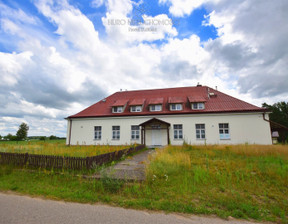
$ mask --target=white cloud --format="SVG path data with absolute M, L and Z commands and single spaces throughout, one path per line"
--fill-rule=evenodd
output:
M 14 18 L 12 19 L 18 22 L 16 23 L 29 24 L 35 25 L 39 23 L 39 21 L 36 17 L 29 15 L 26 14 L 23 10 L 19 9 L 13 9 L 0 2 L 0 13 L 1 17 L 5 17 Z
M 130 0 L 107 0 L 106 6 L 107 5 L 108 12 L 113 12 L 119 14 L 121 14 L 127 16 L 132 11 L 133 7 L 132 4 L 134 3 Z
M 162 40 L 168 37 L 173 37 L 177 35 L 177 31 L 175 27 L 173 27 L 173 23 L 171 19 L 166 15 L 162 14 L 154 17 L 143 15 L 142 18 L 144 19 L 142 24 L 136 25 L 132 25 L 133 19 L 118 13 L 113 12 L 111 13 L 107 13 L 105 18 L 102 18 L 103 23 L 107 32 L 110 43 L 120 45 L 143 42 L 144 41 L 149 41 Z
M 170 6 L 169 8 L 169 12 L 173 15 L 179 17 L 181 17 L 189 15 L 196 9 L 205 4 L 212 2 L 215 4 L 216 4 L 222 0 L 159 0 L 159 3 L 162 4 L 166 4 Z
M 42 24 L 36 17 L 29 21 L 25 13 L 20 13 L 19 19 L 12 19 L 13 13 L 2 15 L 1 22 L 3 31 L 17 39 L 17 53 L 0 53 L 0 70 L 1 86 L 0 93 L 1 109 L 0 130 L 2 135 L 15 130 L 23 120 L 31 127 L 31 135 L 46 135 L 57 134 L 63 136 L 66 130 L 64 118 L 77 112 L 106 96 L 120 89 L 145 89 L 195 85 L 199 83 L 213 87 L 218 86 L 218 90 L 259 105 L 265 101 L 271 103 L 287 99 L 287 63 L 288 59 L 287 38 L 288 34 L 287 15 L 282 12 L 288 5 L 282 1 L 260 3 L 255 1 L 231 1 L 221 0 L 185 1 L 161 0 L 162 4 L 170 4 L 170 12 L 175 16 L 183 16 L 191 14 L 195 9 L 203 6 L 212 12 L 203 23 L 217 28 L 219 38 L 202 43 L 196 34 L 179 40 L 177 29 L 171 24 L 142 24 L 137 27 L 129 25 L 127 21 L 132 18 L 133 2 L 127 0 L 115 1 L 94 1 L 94 8 L 104 4 L 108 10 L 102 20 L 107 35 L 99 39 L 97 27 L 78 9 L 64 1 L 59 2 L 39 0 L 35 3 L 38 9 L 55 27 L 55 33 L 47 33 L 47 30 L 38 30 Z M 151 21 L 169 21 L 168 15 L 160 14 L 152 17 L 143 14 L 142 20 Z M 155 32 L 129 31 L 129 28 L 157 29 Z M 126 21 L 124 25 L 111 25 L 111 19 Z M 166 40 L 159 44 L 154 44 L 158 40 Z
M 99 50 L 99 41 L 98 32 L 94 28 L 94 26 L 92 22 L 77 9 L 69 5 L 65 4 L 65 2 L 61 4 L 56 6 L 50 1 L 46 1 L 39 1 L 36 5 L 41 12 L 53 22 L 57 25 L 58 29 L 57 28 L 56 33 L 60 35 L 63 40 L 64 41 L 72 43 L 75 48 L 81 50 Z
M 0 86 L 13 86 L 17 83 L 17 79 L 19 78 L 21 70 L 23 70 L 26 65 L 30 63 L 31 57 L 33 55 L 32 52 L 27 51 L 19 54 L 13 53 L 12 54 L 0 52 L 0 80 L 1 78 Z
M 92 0 L 91 5 L 93 7 L 97 8 L 103 5 L 104 4 L 104 0 Z
M 288 60 L 287 38 L 283 38 L 288 35 L 288 26 L 286 22 L 288 19 L 288 15 L 284 13 L 283 9 L 288 8 L 288 2 L 281 1 L 266 2 L 257 1 L 243 1 L 239 2 L 229 1 L 225 1 L 220 5 L 215 4 L 213 12 L 209 15 L 208 20 L 209 24 L 216 27 L 220 36 L 217 40 L 209 41 L 204 47 L 212 54 L 214 63 L 226 70 L 230 78 L 232 74 L 237 80 L 238 91 L 244 94 L 249 93 L 251 97 L 261 99 L 266 102 L 268 98 L 275 101 L 286 100 L 287 93 L 288 79 L 287 74 L 288 64 L 283 62 Z
M 10 20 L 6 19 L 2 19 L 1 22 L 1 26 L 4 31 L 9 33 L 13 35 L 19 32 L 20 30 L 18 26 L 13 22 Z

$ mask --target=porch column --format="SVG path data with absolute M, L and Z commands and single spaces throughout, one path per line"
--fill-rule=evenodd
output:
M 169 130 L 169 126 L 167 126 L 167 141 L 168 141 L 167 143 L 169 146 L 170 142 Z
M 141 144 L 142 144 L 146 145 L 145 132 L 145 128 L 146 127 L 142 126 L 141 131 Z

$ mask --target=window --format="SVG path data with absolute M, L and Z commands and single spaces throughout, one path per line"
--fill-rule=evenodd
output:
M 97 140 L 101 140 L 101 133 L 102 127 L 100 126 L 95 126 L 94 129 L 94 139 Z
M 196 129 L 196 139 L 205 139 L 205 124 L 197 124 L 195 125 Z
M 174 125 L 174 139 L 182 139 L 183 138 L 183 134 L 182 125 L 180 124 L 176 124 L 178 125 Z
M 112 139 L 115 140 L 119 140 L 120 138 L 120 126 L 112 126 Z
M 141 112 L 142 110 L 142 106 L 131 106 L 130 108 L 130 112 Z
M 112 110 L 113 113 L 122 113 L 123 111 L 123 106 L 115 106 L 117 107 L 113 107 Z
M 227 123 L 219 123 L 219 129 L 220 139 L 230 139 L 229 126 L 229 124 Z
M 162 109 L 162 105 L 150 105 L 150 111 L 161 111 Z
M 192 109 L 195 110 L 200 110 L 205 109 L 205 107 L 204 103 L 192 103 Z
M 134 140 L 139 140 L 140 136 L 140 130 L 139 126 L 132 125 L 131 128 L 131 139 Z
M 171 111 L 178 110 L 182 110 L 182 104 L 170 104 L 170 109 Z

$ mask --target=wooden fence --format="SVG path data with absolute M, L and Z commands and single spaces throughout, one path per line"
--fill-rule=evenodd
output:
M 99 155 L 97 156 L 83 158 L 79 157 L 67 157 L 47 155 L 39 155 L 24 153 L 14 153 L 0 152 L 0 164 L 6 164 L 20 166 L 26 166 L 36 168 L 52 168 L 63 169 L 61 168 L 68 169 L 78 170 L 85 169 L 91 169 L 97 166 L 114 161 L 114 160 L 118 160 L 124 155 L 128 155 L 143 149 L 146 146 L 142 145 L 139 145 L 134 147 L 130 147 L 130 148 Z

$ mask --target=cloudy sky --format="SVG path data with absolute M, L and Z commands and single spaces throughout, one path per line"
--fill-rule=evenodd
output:
M 0 135 L 15 134 L 21 122 L 26 122 L 30 126 L 29 135 L 48 135 L 66 136 L 66 122 L 64 118 L 77 112 L 120 89 L 127 90 L 189 86 L 195 86 L 198 82 L 213 88 L 217 86 L 219 90 L 259 106 L 264 102 L 271 104 L 280 101 L 287 101 L 288 89 L 288 0 L 148 0 L 62 0 L 0 0 Z

